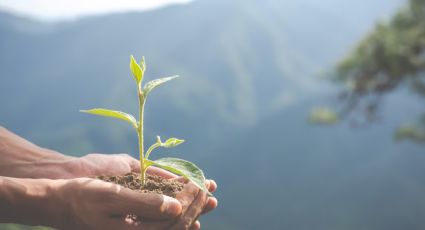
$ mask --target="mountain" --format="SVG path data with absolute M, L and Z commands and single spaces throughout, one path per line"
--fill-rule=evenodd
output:
M 194 108 L 208 104 L 210 108 L 203 108 L 218 115 L 221 119 L 245 124 L 254 122 L 266 115 L 283 107 L 295 100 L 301 100 L 317 88 L 317 83 L 312 77 L 331 65 L 365 32 L 369 29 L 376 18 L 400 1 L 392 1 L 385 5 L 375 3 L 370 7 L 376 9 L 369 15 L 363 15 L 360 19 L 355 13 L 342 17 L 338 2 L 329 0 L 319 4 L 309 1 L 265 1 L 261 3 L 254 1 L 198 1 L 186 6 L 174 6 L 160 10 L 143 13 L 121 14 L 83 19 L 75 22 L 41 25 L 36 29 L 34 23 L 22 20 L 2 26 L 3 34 L 18 33 L 22 35 L 20 40 L 10 36 L 2 38 L 2 43 L 5 47 L 1 57 L 2 65 L 13 67 L 11 63 L 32 62 L 19 72 L 3 69 L 1 75 L 11 77 L 19 73 L 22 79 L 35 88 L 46 82 L 55 85 L 66 83 L 66 86 L 57 87 L 68 94 L 77 86 L 86 91 L 95 90 L 91 83 L 96 82 L 100 87 L 113 88 L 118 81 L 120 88 L 128 89 L 132 80 L 120 76 L 127 73 L 128 54 L 143 55 L 147 58 L 149 76 L 158 76 L 177 73 L 185 77 L 170 94 L 175 99 L 172 104 L 181 104 L 186 101 L 185 106 L 193 112 Z M 362 10 L 365 2 L 346 3 L 350 8 Z M 206 97 L 210 100 L 195 103 L 191 98 Z M 121 92 L 120 97 L 131 100 L 129 92 Z M 86 89 L 81 87 L 80 80 L 85 80 Z M 24 54 L 16 50 L 32 51 Z M 96 66 L 108 66 L 108 68 L 100 68 Z M 12 54 L 6 50 L 14 50 Z
M 206 229 L 269 229 L 422 229 L 425 225 L 420 214 L 425 212 L 425 206 L 421 200 L 423 190 L 423 148 L 405 143 L 393 143 L 390 133 L 398 123 L 407 118 L 403 111 L 417 109 L 418 101 L 406 99 L 406 92 L 396 92 L 389 98 L 383 122 L 370 128 L 354 130 L 344 125 L 333 127 L 313 127 L 304 120 L 311 106 L 328 101 L 335 89 L 319 80 L 320 74 L 333 66 L 366 33 L 372 28 L 376 20 L 387 17 L 404 2 L 400 0 L 380 1 L 295 0 L 287 1 L 267 0 L 203 1 L 181 6 L 173 6 L 154 11 L 99 16 L 64 22 L 42 23 L 4 13 L 0 13 L 0 124 L 41 145 L 74 155 L 81 155 L 90 152 L 127 152 L 136 156 L 136 138 L 130 127 L 123 123 L 93 117 L 78 113 L 79 109 L 98 107 L 112 108 L 136 113 L 136 99 L 133 80 L 128 69 L 129 55 L 146 56 L 148 79 L 169 75 L 180 74 L 181 78 L 152 93 L 147 103 L 146 125 L 147 141 L 153 141 L 156 134 L 166 137 L 174 136 L 186 139 L 186 143 L 177 149 L 157 154 L 153 158 L 177 153 L 203 167 L 208 176 L 216 179 L 219 185 L 218 198 L 221 207 L 201 220 Z
M 325 1 L 320 4 L 307 0 L 302 1 L 265 1 L 261 4 L 256 1 L 199 1 L 183 6 L 174 6 L 155 11 L 94 17 L 68 22 L 43 24 L 5 14 L 1 15 L 1 23 L 0 83 L 3 87 L 0 103 L 3 123 L 25 133 L 41 143 L 81 153 L 89 151 L 92 141 L 85 141 L 89 136 L 101 136 L 94 128 L 102 124 L 75 112 L 82 108 L 104 106 L 135 112 L 135 101 L 133 83 L 127 67 L 129 54 L 146 55 L 148 67 L 147 75 L 151 78 L 159 76 L 178 74 L 184 77 L 150 98 L 147 117 L 153 116 L 163 128 L 177 122 L 167 117 L 161 118 L 159 114 L 174 114 L 179 124 L 191 122 L 183 134 L 190 133 L 194 124 L 209 125 L 209 129 L 235 125 L 239 127 L 252 125 L 276 111 L 315 96 L 324 87 L 313 77 L 331 65 L 365 32 L 369 30 L 375 20 L 389 14 L 401 2 L 394 0 L 383 3 L 349 2 L 342 4 L 332 0 Z M 133 141 L 128 137 L 126 129 L 111 123 L 116 136 L 97 142 L 96 146 L 116 140 L 126 142 L 129 147 Z M 343 17 L 341 9 L 358 10 Z M 40 137 L 39 130 L 47 130 L 47 126 L 56 133 L 44 132 L 44 137 Z M 109 145 L 99 150 L 121 151 Z M 34 110 L 33 99 L 44 103 Z M 216 139 L 219 134 L 207 135 L 206 139 Z M 203 122 L 206 117 L 211 118 L 208 124 Z M 18 63 L 27 63 L 17 69 Z M 84 137 L 77 141 L 74 136 Z M 26 116 L 31 113 L 30 122 Z M 21 125 L 24 120 L 29 124 Z M 361 12 L 363 17 L 356 17 Z

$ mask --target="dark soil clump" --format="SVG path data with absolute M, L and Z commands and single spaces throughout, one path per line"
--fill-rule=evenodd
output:
M 183 189 L 183 184 L 178 181 L 165 179 L 159 176 L 153 175 L 147 175 L 145 186 L 142 187 L 140 178 L 140 174 L 136 173 L 131 173 L 121 176 L 99 176 L 98 179 L 108 182 L 114 183 L 133 190 L 144 193 L 154 193 L 166 195 L 175 198 L 177 194 Z

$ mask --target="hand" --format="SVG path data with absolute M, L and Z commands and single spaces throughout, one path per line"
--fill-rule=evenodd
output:
M 81 170 L 77 170 L 81 176 L 115 175 L 120 175 L 128 173 L 132 171 L 135 172 L 140 172 L 139 161 L 126 154 L 116 154 L 112 155 L 96 154 L 90 154 L 78 159 L 80 167 L 84 165 Z M 188 183 L 185 187 L 183 191 L 179 193 L 177 199 L 182 203 L 182 215 L 178 222 L 174 224 L 172 229 L 189 229 L 189 225 L 193 229 L 200 229 L 200 222 L 196 220 L 200 215 L 208 212 L 216 208 L 218 203 L 216 198 L 206 196 L 205 192 L 200 192 L 198 188 L 192 183 Z M 175 179 L 184 182 L 183 178 L 175 176 L 177 175 L 156 167 L 149 167 L 146 173 L 160 176 L 167 179 Z M 211 180 L 207 180 L 206 185 L 210 192 L 214 192 L 216 190 L 217 186 L 215 182 Z
M 43 225 L 63 229 L 174 229 L 187 229 L 197 217 L 205 204 L 205 193 L 200 194 L 197 188 L 192 184 L 187 184 L 178 197 L 179 201 L 164 195 L 139 193 L 114 184 L 88 178 L 82 178 L 62 180 L 36 179 L 27 179 L 4 177 L 0 177 L 0 223 L 18 223 L 32 225 Z M 127 214 L 137 215 L 139 221 L 135 222 L 127 218 Z M 199 221 L 192 225 L 192 229 L 200 229 Z
M 90 177 L 94 177 L 102 175 L 123 175 L 132 172 L 140 172 L 140 168 L 139 161 L 135 159 L 127 154 L 112 154 L 108 155 L 104 154 L 98 154 L 92 153 L 79 158 L 69 157 L 64 164 L 66 170 L 61 171 L 57 169 L 56 174 L 50 175 L 51 178 L 67 178 Z M 179 179 L 176 175 L 159 168 L 150 166 L 146 173 L 157 175 L 167 179 Z M 183 196 L 179 197 L 182 202 L 184 213 L 188 207 L 195 198 L 199 190 L 190 189 L 190 192 L 186 192 L 184 198 Z M 202 214 L 209 212 L 217 207 L 217 199 L 213 197 L 208 197 L 202 204 L 203 210 Z M 210 179 L 207 183 L 207 188 L 209 187 L 210 192 L 214 192 L 216 190 L 217 186 L 215 182 Z M 192 225 L 197 229 L 196 226 L 200 226 L 199 220 Z M 186 214 L 186 220 L 189 221 L 189 216 Z M 196 217 L 198 216 L 191 216 L 192 219 Z M 200 207 L 194 206 L 194 207 L 198 208 Z
M 55 193 L 61 208 L 58 210 L 68 210 L 66 213 L 59 216 L 65 216 L 57 226 L 61 229 L 171 229 L 175 230 L 186 229 L 200 229 L 200 223 L 196 220 L 203 211 L 210 204 L 207 200 L 208 198 L 205 192 L 201 191 L 191 182 L 185 184 L 184 189 L 178 194 L 176 199 L 161 195 L 138 193 L 114 184 L 107 183 L 99 180 L 84 178 L 69 180 L 62 180 Z M 133 214 L 137 216 L 137 222 L 127 218 L 127 214 Z M 211 190 L 215 189 L 214 183 L 208 182 L 207 185 Z M 72 222 L 67 218 L 72 217 Z M 177 180 L 183 180 L 181 177 Z M 62 219 L 59 217 L 54 219 Z
M 114 154 L 110 155 L 100 154 L 96 154 L 92 153 L 94 154 L 89 154 L 80 158 L 76 158 L 71 165 L 75 165 L 75 169 L 71 170 L 76 173 L 72 174 L 76 177 L 93 177 L 103 175 L 123 175 L 130 172 L 140 172 L 140 168 L 139 161 L 130 156 L 126 154 Z M 147 173 L 160 176 L 167 179 L 177 179 L 178 177 L 174 174 L 162 169 L 152 166 L 148 168 Z M 218 202 L 216 198 L 212 197 L 208 197 L 206 206 L 203 214 L 208 212 L 216 208 Z M 211 193 L 215 191 L 217 187 L 216 183 L 212 180 L 207 180 L 207 187 Z
M 68 166 L 69 170 L 74 178 L 81 177 L 94 177 L 104 175 L 124 175 L 131 172 L 140 172 L 140 166 L 139 161 L 135 159 L 127 154 L 102 154 L 92 153 L 82 157 L 74 158 L 68 162 Z
M 179 220 L 171 229 L 188 229 L 188 226 L 191 226 L 191 229 L 194 230 L 200 229 L 201 226 L 199 221 L 197 219 L 200 214 L 204 214 L 216 208 L 218 204 L 217 198 L 213 197 L 207 197 L 207 193 L 200 191 L 192 182 L 188 183 L 183 178 L 164 170 L 156 167 L 149 167 L 146 173 L 157 175 L 167 179 L 173 179 L 178 180 L 182 182 L 186 182 L 188 184 L 185 185 L 184 190 L 179 193 L 176 198 L 179 200 L 182 205 L 183 209 L 183 214 Z M 206 186 L 211 193 L 215 192 L 217 188 L 217 184 L 212 180 L 206 180 Z
M 23 178 L 42 178 L 59 179 L 83 177 L 93 177 L 103 175 L 119 175 L 139 171 L 139 162 L 135 159 L 125 154 L 106 155 L 102 154 L 91 154 L 78 158 L 67 156 L 51 150 L 39 147 L 14 134 L 0 126 L 0 175 L 5 176 Z M 212 197 L 206 198 L 205 192 L 201 192 L 193 185 L 188 184 L 177 198 L 183 204 L 181 218 L 172 223 L 174 229 L 184 229 L 191 225 L 193 229 L 200 229 L 199 221 L 195 221 L 201 213 L 205 213 L 217 207 L 217 200 Z M 96 181 L 96 185 L 102 185 L 104 189 L 108 186 L 112 186 L 117 191 L 128 190 L 116 185 L 92 179 L 84 178 L 70 180 L 57 180 L 54 184 L 65 181 L 74 182 L 84 180 Z M 39 207 L 40 211 L 31 211 L 31 208 L 21 208 L 21 213 L 26 211 L 29 215 L 28 224 L 38 219 L 32 220 L 30 218 L 42 214 L 42 209 L 48 204 L 53 203 L 49 200 L 40 202 L 45 205 Z M 34 183 L 39 183 L 53 180 L 37 180 L 12 178 L 7 180 L 18 181 L 24 182 L 17 187 L 11 186 L 15 189 L 28 187 L 27 185 Z M 147 172 L 160 175 L 166 178 L 177 178 L 177 176 L 160 169 L 154 167 L 150 167 Z M 214 181 L 207 181 L 207 186 L 212 193 L 217 187 Z M 28 203 L 23 199 L 14 199 L 21 201 L 23 207 L 31 207 L 30 202 L 39 202 L 38 199 L 32 200 Z M 13 219 L 13 211 L 3 205 L 3 210 L 0 206 L 0 211 L 4 211 L 12 213 L 11 219 Z M 18 190 L 22 198 L 31 189 Z M 97 194 L 88 187 L 87 194 Z M 151 224 L 160 224 L 153 221 Z M 69 197 L 77 194 L 71 193 Z M 84 196 L 80 199 L 84 200 Z M 135 192 L 129 191 L 134 194 Z
M 201 190 L 191 182 L 185 185 L 184 190 L 178 194 L 176 198 L 179 200 L 182 205 L 183 209 L 183 213 L 174 225 L 169 228 L 173 230 L 188 229 L 196 230 L 200 229 L 200 222 L 196 219 L 201 215 L 202 211 L 208 203 L 207 201 L 208 199 L 207 194 Z
M 61 180 L 53 191 L 55 199 L 51 203 L 56 204 L 52 210 L 57 215 L 54 219 L 61 220 L 53 226 L 62 229 L 125 229 L 169 229 L 170 225 L 179 220 L 179 216 L 182 212 L 182 207 L 178 200 L 163 195 L 139 193 L 122 187 L 117 185 L 93 179 L 85 178 L 80 178 L 71 180 Z M 129 214 L 136 215 L 141 221 L 134 222 L 125 217 Z

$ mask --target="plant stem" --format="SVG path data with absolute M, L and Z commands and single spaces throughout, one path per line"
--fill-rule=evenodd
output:
M 139 149 L 140 169 L 141 174 L 140 178 L 143 186 L 145 182 L 145 171 L 146 173 L 144 158 L 144 138 L 143 129 L 144 109 L 144 103 L 145 105 L 144 97 L 142 93 L 140 85 L 138 85 L 138 89 L 139 107 L 139 120 L 138 129 Z

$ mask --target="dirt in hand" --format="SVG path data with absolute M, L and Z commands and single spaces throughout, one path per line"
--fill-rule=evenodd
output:
M 108 182 L 114 183 L 133 190 L 144 193 L 154 193 L 166 195 L 175 198 L 177 194 L 183 189 L 184 184 L 178 181 L 165 179 L 159 176 L 146 174 L 147 178 L 144 186 L 142 186 L 140 178 L 140 174 L 136 173 L 131 173 L 121 176 L 99 176 L 98 179 Z

